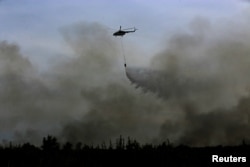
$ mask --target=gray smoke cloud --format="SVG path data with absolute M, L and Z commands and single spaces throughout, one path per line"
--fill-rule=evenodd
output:
M 242 140 L 249 142 L 249 136 L 248 132 L 250 129 L 249 122 L 250 108 L 249 104 L 250 100 L 249 97 L 240 99 L 238 105 L 229 109 L 216 109 L 211 111 L 207 113 L 202 113 L 195 108 L 195 104 L 188 104 L 183 107 L 183 117 L 176 121 L 169 120 L 164 123 L 161 128 L 160 137 L 167 137 L 171 138 L 176 141 L 176 143 L 182 144 L 199 146 L 210 145 L 234 145 L 241 144 Z
M 249 20 L 236 25 L 230 24 L 231 28 L 225 27 L 217 27 L 214 29 L 206 19 L 196 18 L 190 25 L 190 31 L 183 33 L 178 33 L 171 38 L 165 50 L 161 52 L 152 59 L 151 70 L 147 69 L 139 69 L 127 68 L 127 77 L 137 86 L 146 91 L 151 91 L 156 93 L 167 101 L 171 101 L 177 107 L 180 114 L 179 119 L 168 119 L 161 125 L 160 138 L 164 139 L 168 137 L 173 141 L 180 144 L 197 145 L 236 144 L 242 140 L 250 138 L 248 131 L 250 127 L 249 120 L 249 88 L 250 80 L 248 76 L 250 59 L 250 52 L 249 45 L 250 41 Z
M 14 44 L 10 44 L 3 40 L 0 44 L 0 70 L 1 68 L 0 76 L 1 92 L 0 99 L 1 107 L 0 111 L 1 119 L 1 135 L 3 139 L 8 138 L 14 135 L 13 132 L 20 129 L 22 130 L 32 125 L 36 126 L 37 124 L 39 127 L 39 122 L 40 117 L 45 113 L 40 112 L 42 101 L 39 101 L 50 93 L 48 90 L 40 80 L 36 74 L 37 72 L 28 59 L 23 57 L 20 53 L 20 50 L 18 46 Z
M 119 41 L 106 31 L 105 27 L 97 23 L 82 23 L 62 28 L 61 32 L 65 40 L 72 50 L 73 54 L 54 63 L 52 67 L 45 73 L 40 73 L 25 56 L 21 54 L 17 45 L 4 42 L 0 42 L 0 80 L 1 84 L 0 91 L 0 122 L 1 140 L 12 140 L 19 142 L 29 141 L 37 144 L 41 144 L 41 138 L 49 134 L 56 135 L 61 141 L 82 142 L 88 144 L 96 144 L 106 141 L 113 140 L 120 135 L 133 137 L 142 142 L 160 142 L 167 139 L 177 144 L 202 145 L 229 144 L 238 144 L 243 139 L 249 139 L 249 105 L 248 74 L 250 61 L 249 57 L 250 51 L 248 45 L 250 41 L 249 28 L 249 22 L 238 24 L 233 24 L 229 27 L 214 27 L 208 20 L 197 18 L 190 25 L 190 30 L 184 33 L 176 33 L 169 42 L 165 43 L 164 50 L 152 58 L 150 68 L 128 68 L 124 71 Z M 133 54 L 131 49 L 129 57 L 139 57 L 138 50 Z
M 150 141 L 159 133 L 154 129 L 158 129 L 163 121 L 161 117 L 163 110 L 165 104 L 150 94 L 145 95 L 131 87 L 129 82 L 125 76 L 119 44 L 105 29 L 104 27 L 96 23 L 82 23 L 60 29 L 66 41 L 73 51 L 73 55 L 55 62 L 51 68 L 45 73 L 40 73 L 32 63 L 20 53 L 19 47 L 15 44 L 10 44 L 6 42 L 0 42 L 1 73 L 0 104 L 1 124 L 0 128 L 2 141 L 9 140 L 20 143 L 29 141 L 36 144 L 40 144 L 43 137 L 49 134 L 57 136 L 60 141 L 82 142 L 88 144 L 98 144 L 105 141 L 113 140 L 121 135 L 134 137 L 142 141 Z
M 136 137 L 143 141 L 150 141 L 157 133 L 154 129 L 160 126 L 158 119 L 160 119 L 161 111 L 164 104 L 160 104 L 157 99 L 148 95 L 144 95 L 134 89 L 129 83 L 125 76 L 122 59 L 120 51 L 119 43 L 106 31 L 104 27 L 98 24 L 81 24 L 61 30 L 66 40 L 75 52 L 77 56 L 75 60 L 71 60 L 66 66 L 61 66 L 59 71 L 68 76 L 79 75 L 78 80 L 73 82 L 79 84 L 79 92 L 83 102 L 87 107 L 86 111 L 82 111 L 86 113 L 64 125 L 61 135 L 61 137 L 74 142 L 81 140 L 87 143 L 98 143 L 105 141 L 113 140 L 120 135 Z M 70 78 L 65 77 L 67 83 Z

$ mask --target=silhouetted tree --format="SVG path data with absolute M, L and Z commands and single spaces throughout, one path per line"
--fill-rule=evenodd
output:
M 82 143 L 81 142 L 77 142 L 75 146 L 75 148 L 78 152 L 79 151 L 82 149 Z
M 107 148 L 106 143 L 104 142 L 102 142 L 101 147 L 101 149 L 106 150 Z
M 112 150 L 113 149 L 113 145 L 111 140 L 110 139 L 109 146 L 109 150 Z
M 73 146 L 70 142 L 66 142 L 63 146 L 62 150 L 63 148 L 63 151 L 68 151 L 66 152 L 72 151 Z
M 125 146 L 124 138 L 120 135 L 120 136 L 116 141 L 116 149 L 120 150 L 124 150 Z
M 41 146 L 44 151 L 58 151 L 60 147 L 60 146 L 56 138 L 49 135 L 48 134 L 47 138 L 43 138 L 43 142 L 42 146 Z
M 140 148 L 140 144 L 135 140 L 131 140 L 129 136 L 128 139 L 126 146 L 126 149 L 129 150 L 139 150 Z

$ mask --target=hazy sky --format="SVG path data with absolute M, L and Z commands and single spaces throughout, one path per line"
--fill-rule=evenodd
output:
M 79 0 L 45 0 L 41 1 L 33 0 L 1 0 L 0 5 L 0 141 L 12 140 L 16 142 L 22 142 L 29 141 L 37 144 L 41 143 L 41 138 L 49 134 L 55 135 L 62 141 L 82 141 L 86 143 L 98 143 L 119 137 L 119 135 L 130 136 L 144 142 L 159 142 L 168 139 L 178 144 L 202 145 L 235 144 L 244 139 L 249 139 L 250 121 L 249 73 L 250 69 L 250 53 L 249 44 L 250 40 L 249 5 L 248 1 L 234 0 L 165 0 L 153 1 L 131 0 L 123 1 L 119 0 L 95 0 L 91 1 Z M 123 39 L 124 53 L 122 53 L 120 38 L 111 36 L 118 29 L 120 25 L 125 28 L 134 26 L 139 29 L 134 33 L 125 35 Z M 122 54 L 126 55 L 128 68 L 124 71 Z
M 171 36 L 175 31 L 180 29 L 184 31 L 188 29 L 190 21 L 196 17 L 203 17 L 215 22 L 219 20 L 228 19 L 243 10 L 245 3 L 240 3 L 236 0 L 176 0 L 167 0 L 151 1 L 131 0 L 127 1 L 107 0 L 109 1 L 97 0 L 92 1 L 76 0 L 69 1 L 63 0 L 45 0 L 41 1 L 29 0 L 24 0 L 20 1 L 14 0 L 3 0 L 0 5 L 0 19 L 2 23 L 0 29 L 0 39 L 16 43 L 21 46 L 21 50 L 37 64 L 43 67 L 41 64 L 47 63 L 49 58 L 59 57 L 63 55 L 66 57 L 69 52 L 68 48 L 64 48 L 63 41 L 60 31 L 63 27 L 82 22 L 97 22 L 107 27 L 111 35 L 120 25 L 124 27 L 136 27 L 140 30 L 131 36 L 129 40 L 136 40 L 136 45 L 143 46 L 147 53 L 150 55 L 158 50 L 157 46 L 164 40 L 166 40 L 166 36 Z

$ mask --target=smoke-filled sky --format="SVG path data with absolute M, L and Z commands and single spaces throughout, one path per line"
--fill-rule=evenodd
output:
M 248 1 L 232 0 L 196 0 L 142 1 L 138 0 L 122 1 L 82 1 L 78 0 L 70 1 L 1 0 L 0 5 L 0 86 L 0 139 L 3 143 L 10 140 L 20 143 L 29 141 L 35 144 L 40 144 L 43 137 L 49 134 L 57 136 L 60 141 L 82 142 L 88 144 L 96 144 L 115 139 L 121 135 L 135 138 L 142 142 L 160 142 L 167 139 L 176 144 L 186 144 L 195 146 L 225 144 L 239 144 L 243 139 L 249 140 L 250 120 L 249 74 L 250 68 L 250 19 L 249 5 Z M 120 27 L 138 27 L 138 31 L 124 36 L 122 49 L 119 37 L 113 37 L 112 33 Z M 123 65 L 123 53 L 127 60 L 127 69 Z

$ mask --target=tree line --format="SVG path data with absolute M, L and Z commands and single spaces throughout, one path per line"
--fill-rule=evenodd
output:
M 6 146 L 0 146 L 0 166 L 3 167 L 23 167 L 21 166 L 29 167 L 64 167 L 79 166 L 88 167 L 119 166 L 184 166 L 193 166 L 191 167 L 200 166 L 212 166 L 216 165 L 211 162 L 212 155 L 217 154 L 221 156 L 229 156 L 233 154 L 233 156 L 241 156 L 250 157 L 250 146 L 243 141 L 240 145 L 234 146 L 195 147 L 191 147 L 183 145 L 175 146 L 167 140 L 158 145 L 148 144 L 141 144 L 137 141 L 129 137 L 125 139 L 121 136 L 113 143 L 111 140 L 108 144 L 103 142 L 99 145 L 87 145 L 80 142 L 73 144 L 69 142 L 61 144 L 59 143 L 57 138 L 52 136 L 43 137 L 42 144 L 40 147 L 27 143 L 17 145 L 13 145 L 11 142 Z M 248 159 L 246 163 L 237 164 L 233 164 L 239 166 L 249 166 Z M 227 166 L 232 165 L 232 164 L 227 164 Z

